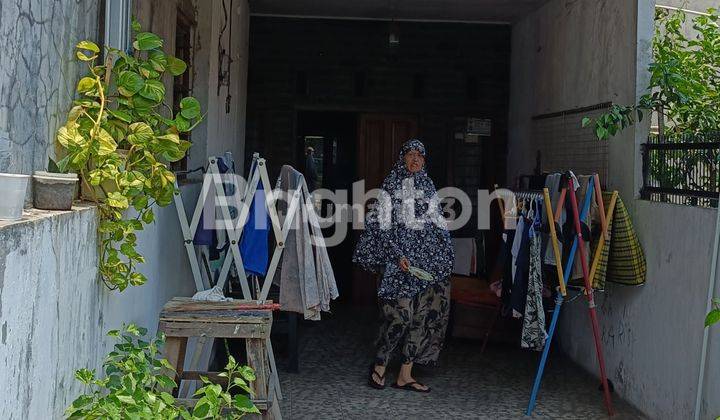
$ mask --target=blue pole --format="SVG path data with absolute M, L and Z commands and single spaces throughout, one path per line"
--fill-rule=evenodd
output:
M 555 302 L 556 303 L 548 334 L 535 378 L 530 398 L 526 412 L 527 417 L 531 415 L 536 403 L 537 396 L 547 360 L 552 340 L 554 335 L 562 304 L 564 300 L 562 295 L 558 290 Z M 576 236 L 571 247 L 563 276 L 563 283 L 567 285 L 571 271 L 578 245 L 578 238 Z M 589 182 L 580 218 L 585 219 L 589 210 L 591 199 L 593 192 L 593 182 Z M 554 223 L 554 220 L 549 220 L 549 223 Z M 575 191 L 568 191 L 568 194 L 573 193 Z

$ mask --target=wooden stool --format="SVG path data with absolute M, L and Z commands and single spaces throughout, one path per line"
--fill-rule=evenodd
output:
M 270 370 L 266 343 L 269 338 L 272 324 L 272 311 L 278 309 L 278 305 L 271 302 L 259 303 L 255 301 L 235 300 L 227 302 L 195 301 L 189 298 L 176 297 L 167 303 L 161 311 L 158 330 L 164 333 L 166 337 L 164 355 L 177 372 L 176 381 L 179 387 L 181 380 L 198 380 L 202 374 L 212 380 L 217 377 L 218 372 L 184 371 L 184 362 L 188 337 L 231 338 L 242 338 L 246 340 L 247 364 L 255 371 L 256 379 L 250 386 L 255 394 L 253 401 L 261 412 L 263 419 L 282 419 Z M 178 400 L 182 403 L 193 407 L 196 399 Z

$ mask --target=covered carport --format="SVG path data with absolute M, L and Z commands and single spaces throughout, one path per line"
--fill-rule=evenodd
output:
M 638 47 L 638 20 L 638 3 L 620 1 L 367 1 L 361 2 L 257 0 L 250 7 L 248 98 L 245 150 L 261 152 L 275 172 L 284 163 L 304 168 L 307 145 L 321 152 L 321 187 L 332 189 L 347 188 L 354 180 L 367 179 L 370 188 L 378 185 L 394 158 L 398 144 L 410 137 L 419 137 L 429 146 L 428 170 L 438 186 L 459 186 L 476 202 L 477 189 L 513 188 L 518 176 L 536 171 L 573 168 L 583 173 L 600 172 L 606 186 L 618 189 L 629 198 L 634 197 L 635 172 L 618 169 L 636 167 L 635 133 L 628 132 L 614 144 L 595 142 L 591 131 L 580 129 L 581 117 L 600 113 L 610 102 L 629 103 L 636 97 Z M 300 372 L 282 375 L 287 397 L 283 410 L 294 418 L 419 417 L 514 418 L 523 414 L 539 355 L 518 349 L 516 345 L 491 345 L 482 356 L 478 341 L 451 340 L 438 368 L 421 372 L 435 390 L 430 396 L 407 396 L 388 389 L 381 393 L 362 387 L 374 335 L 373 282 L 351 266 L 352 237 L 342 245 L 330 251 L 342 296 L 329 320 L 300 326 Z M 573 357 L 559 351 L 552 358 L 536 414 L 549 417 L 594 418 L 605 416 L 595 374 L 595 358 L 587 346 L 592 342 L 581 299 L 569 307 L 572 319 L 560 333 L 560 347 Z M 478 232 L 476 207 L 469 226 L 453 234 L 481 239 L 489 267 L 497 255 L 499 231 Z M 642 415 L 621 399 L 625 394 L 625 379 L 615 371 L 610 376 L 616 384 L 616 409 L 625 419 Z M 481 136 L 467 134 L 469 121 L 482 121 L 490 129 Z M 633 398 L 646 394 L 629 390 Z

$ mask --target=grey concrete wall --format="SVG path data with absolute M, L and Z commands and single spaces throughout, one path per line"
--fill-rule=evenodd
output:
M 17 420 L 61 418 L 64 410 L 83 389 L 74 378 L 74 371 L 79 368 L 100 369 L 104 356 L 111 350 L 114 343 L 105 336 L 106 332 L 131 322 L 146 327 L 155 334 L 160 307 L 173 296 L 190 296 L 195 290 L 179 230 L 174 206 L 159 210 L 156 223 L 148 227 L 140 238 L 140 251 L 148 260 L 141 270 L 150 280 L 142 287 L 132 287 L 121 293 L 108 290 L 97 276 L 97 215 L 93 207 L 79 207 L 70 212 L 45 212 L 33 211 L 20 222 L 0 222 L 0 381 L 6 394 L 0 409 L 0 418 Z M 199 189 L 193 186 L 182 189 L 184 194 L 190 197 L 197 196 Z M 189 199 L 186 205 L 188 209 L 195 204 Z
M 689 418 L 693 415 L 709 272 L 716 211 L 644 201 L 636 199 L 641 183 L 639 145 L 647 136 L 648 124 L 641 124 L 610 140 L 609 173 L 608 186 L 619 191 L 630 211 L 648 263 L 647 284 L 641 287 L 626 287 L 609 284 L 605 293 L 597 293 L 598 309 L 609 378 L 615 383 L 617 395 L 627 399 L 652 418 L 670 419 Z M 509 157 L 509 179 L 534 167 L 531 115 L 610 101 L 629 105 L 642 93 L 647 84 L 647 73 L 643 71 L 649 64 L 654 1 L 582 0 L 574 2 L 553 0 L 514 25 Z M 560 348 L 585 369 L 594 373 L 598 371 L 586 304 L 579 299 L 563 307 L 559 329 Z M 720 389 L 719 340 L 716 328 L 711 334 L 702 418 L 714 418 L 720 411 L 717 397 Z
M 207 164 L 206 157 L 219 155 L 230 150 L 235 158 L 237 173 L 243 174 L 245 142 L 246 108 L 249 36 L 249 8 L 246 0 L 234 2 L 234 10 L 228 9 L 227 26 L 221 37 L 220 33 L 225 21 L 222 3 L 217 1 L 198 1 L 196 6 L 198 26 L 196 31 L 193 94 L 201 103 L 208 115 L 193 133 L 193 142 L 199 144 L 205 153 L 192 152 L 188 164 L 192 168 Z M 219 78 L 219 53 L 224 49 L 232 61 L 229 70 L 230 87 L 222 84 L 218 90 Z M 226 109 L 226 99 L 229 95 L 229 109 Z M 226 63 L 223 68 L 227 70 Z
M 80 39 L 97 39 L 98 33 L 97 17 L 99 0 L 61 0 L 52 2 L 33 0 L 1 1 L 0 8 L 0 172 L 31 174 L 33 170 L 46 169 L 48 155 L 54 155 L 54 142 L 55 132 L 74 95 L 76 83 L 83 69 L 74 56 L 74 46 Z

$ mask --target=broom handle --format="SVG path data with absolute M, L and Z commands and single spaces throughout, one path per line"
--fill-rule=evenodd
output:
M 543 192 L 546 212 L 550 229 L 550 238 L 555 259 L 560 291 L 562 296 L 566 296 L 566 286 L 564 280 L 562 265 L 562 258 L 560 253 L 555 225 L 555 220 L 553 216 L 552 206 L 548 188 L 544 188 Z
M 586 258 L 584 239 L 583 241 L 577 202 L 577 198 L 573 190 L 573 180 L 569 179 L 570 198 L 579 248 L 579 254 L 581 262 L 582 270 L 592 327 L 596 351 L 600 369 L 600 374 L 603 387 L 605 404 L 610 416 L 614 415 L 607 379 L 604 359 L 602 350 L 600 333 L 592 287 L 590 283 L 588 268 Z M 593 188 L 592 183 L 587 188 Z M 586 193 L 593 193 L 589 191 Z

